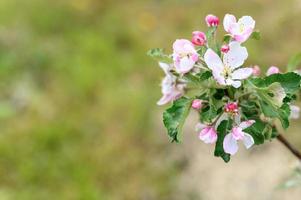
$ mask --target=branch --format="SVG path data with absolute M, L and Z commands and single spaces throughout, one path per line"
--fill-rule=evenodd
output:
M 277 138 L 283 145 L 289 149 L 292 154 L 296 156 L 299 160 L 300 162 L 301 160 L 301 155 L 300 151 L 290 144 L 288 140 L 281 135 L 283 134 L 279 134 L 277 137 Z

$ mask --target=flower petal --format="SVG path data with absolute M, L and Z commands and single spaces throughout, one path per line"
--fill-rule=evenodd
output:
M 209 144 L 215 143 L 217 139 L 217 134 L 213 127 L 207 126 L 209 127 L 207 127 L 203 129 L 202 130 L 199 134 L 199 139 L 203 141 L 204 143 Z
M 232 74 L 232 79 L 241 80 L 245 79 L 252 75 L 253 71 L 253 69 L 251 68 L 242 68 L 235 70 Z
M 236 23 L 236 19 L 234 15 L 228 14 L 226 14 L 223 21 L 224 28 L 226 32 L 230 32 L 230 31 L 232 24 Z
M 190 71 L 193 67 L 195 63 L 195 61 L 193 61 L 190 57 L 189 59 L 186 55 L 186 57 L 183 57 L 178 64 L 175 65 L 176 71 L 179 73 L 186 73 Z
M 254 140 L 252 136 L 246 133 L 244 135 L 243 142 L 246 148 L 248 149 L 254 144 Z
M 221 72 L 224 68 L 224 64 L 223 64 L 221 59 L 212 49 L 208 49 L 205 54 L 204 57 L 205 62 L 209 68 L 210 69 L 214 72 Z
M 248 121 L 241 122 L 239 125 L 239 127 L 242 127 L 240 128 L 245 129 L 251 126 L 255 123 L 255 120 L 246 120 Z
M 169 74 L 169 71 L 171 67 L 170 65 L 162 62 L 159 62 L 159 65 L 161 68 L 165 73 L 165 74 Z
M 237 142 L 234 138 L 231 133 L 229 134 L 227 134 L 224 139 L 223 143 L 223 147 L 225 152 L 230 154 L 233 155 L 238 151 L 238 146 Z
M 235 88 L 239 88 L 241 85 L 241 81 L 233 81 L 231 85 Z
M 291 112 L 290 115 L 290 119 L 298 119 L 300 116 L 300 107 L 294 105 L 290 105 Z
M 247 58 L 248 57 L 248 53 L 246 48 L 241 46 L 240 43 L 236 42 L 232 42 L 229 44 L 230 50 L 229 49 L 228 53 L 224 54 L 223 61 L 223 63 L 227 66 L 231 67 L 233 69 L 237 68 L 243 65 L 244 62 Z
M 254 29 L 255 27 L 255 23 L 254 19 L 250 16 L 245 16 L 241 17 L 238 21 L 238 23 L 241 27 L 242 25 L 244 29 L 251 29 L 249 28 Z

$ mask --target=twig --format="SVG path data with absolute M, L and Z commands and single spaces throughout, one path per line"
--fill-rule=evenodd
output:
M 286 147 L 290 150 L 293 155 L 295 155 L 301 162 L 301 155 L 300 151 L 290 144 L 289 141 L 280 134 L 277 137 L 278 140 Z

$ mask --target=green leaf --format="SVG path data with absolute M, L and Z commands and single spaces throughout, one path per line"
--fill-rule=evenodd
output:
M 189 113 L 191 106 L 191 104 L 192 100 L 184 97 L 181 98 L 173 102 L 173 105 L 169 108 L 163 113 L 163 122 L 168 131 L 168 135 L 172 138 L 172 142 L 176 141 L 177 143 L 178 141 L 179 143 L 183 125 Z
M 251 39 L 260 40 L 261 39 L 261 35 L 260 31 L 257 30 L 253 32 L 250 37 Z
M 230 120 L 225 120 L 221 122 L 217 129 L 218 137 L 218 138 L 216 142 L 214 154 L 217 157 L 221 157 L 225 162 L 229 162 L 230 160 L 230 154 L 229 154 L 224 151 L 223 144 L 224 139 L 227 134 L 228 130 L 230 130 L 232 127 L 232 121 Z
M 278 82 L 279 82 L 284 89 L 287 94 L 293 94 L 297 92 L 300 88 L 301 78 L 301 76 L 296 73 L 292 72 L 287 72 L 289 73 L 281 74 L 273 74 L 263 79 L 261 78 L 256 78 L 251 80 L 251 82 L 255 85 L 260 88 L 264 88 L 267 87 L 273 83 Z
M 301 63 L 301 53 L 299 53 L 297 54 L 290 58 L 290 59 L 287 66 L 287 71 L 290 71 L 288 72 L 296 70 L 300 65 Z
M 163 62 L 170 63 L 172 62 L 172 58 L 164 53 L 164 50 L 160 48 L 153 48 L 155 49 L 150 49 L 147 53 L 147 55 L 153 58 L 158 61 Z
M 232 37 L 230 36 L 232 35 L 225 35 L 223 38 L 223 42 L 228 43 L 229 43 Z
M 261 108 L 261 109 L 265 116 L 273 118 L 277 118 L 279 119 L 281 123 L 283 128 L 285 129 L 289 127 L 289 123 L 290 109 L 289 105 L 286 103 L 285 103 L 279 108 L 276 107 L 270 103 L 267 102 L 269 102 L 267 99 L 263 98 L 259 100 L 259 101 Z

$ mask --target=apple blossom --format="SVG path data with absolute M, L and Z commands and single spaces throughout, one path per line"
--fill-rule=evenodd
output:
M 223 57 L 223 62 L 221 59 L 212 49 L 208 49 L 205 54 L 204 57 L 205 62 L 212 71 L 212 73 L 216 81 L 221 85 L 231 85 L 236 88 L 239 88 L 241 85 L 241 80 L 248 78 L 253 72 L 252 68 L 240 68 L 248 57 L 248 53 L 245 47 L 243 47 L 237 42 L 231 42 L 229 45 L 230 49 Z
M 249 38 L 253 31 L 255 27 L 255 22 L 252 17 L 248 16 L 244 16 L 237 21 L 235 16 L 230 14 L 226 14 L 224 18 L 223 23 L 225 31 L 229 33 L 234 40 L 239 42 L 242 43 L 246 41 Z
M 193 67 L 197 60 L 199 55 L 195 49 L 193 44 L 188 40 L 184 39 L 179 39 L 175 41 L 173 45 L 173 57 L 175 68 L 178 73 L 184 73 L 182 74 L 189 72 Z
M 219 24 L 219 19 L 218 17 L 211 14 L 210 14 L 206 16 L 205 20 L 208 26 L 209 27 L 218 26 Z
M 165 73 L 165 77 L 162 81 L 161 86 L 162 89 L 161 90 L 163 95 L 161 99 L 156 103 L 159 105 L 163 105 L 170 102 L 175 100 L 182 96 L 184 92 L 184 89 L 185 85 L 183 84 L 176 84 L 176 77 L 171 73 L 169 71 L 171 67 L 171 66 L 165 63 L 159 62 L 160 67 L 162 68 Z
M 202 107 L 202 105 L 203 101 L 199 99 L 194 99 L 196 100 L 193 100 L 192 104 L 192 108 L 193 108 L 197 110 L 201 109 Z
M 254 141 L 253 137 L 249 134 L 245 132 L 243 132 L 243 130 L 253 125 L 256 122 L 253 120 L 249 120 L 241 123 L 237 126 L 233 127 L 230 133 L 225 136 L 223 143 L 224 150 L 225 152 L 230 154 L 233 155 L 238 151 L 238 146 L 237 142 L 238 140 L 242 140 L 244 144 L 247 149 L 251 147 L 254 143 Z
M 279 68 L 275 66 L 271 66 L 267 71 L 266 75 L 268 76 L 274 74 L 280 73 L 280 72 Z
M 173 54 L 166 54 L 162 48 L 154 48 L 146 53 L 158 61 L 165 74 L 161 84 L 162 98 L 156 103 L 160 105 L 171 103 L 170 107 L 163 112 L 163 123 L 166 128 L 171 141 L 180 142 L 184 124 L 191 110 L 195 109 L 199 118 L 196 128 L 199 139 L 209 144 L 215 143 L 214 156 L 221 157 L 225 162 L 229 162 L 232 155 L 238 151 L 238 144 L 240 140 L 248 150 L 253 144 L 263 144 L 265 140 L 269 141 L 275 137 L 286 146 L 295 155 L 301 160 L 301 154 L 292 149 L 289 144 L 278 130 L 278 121 L 284 131 L 289 127 L 291 119 L 299 118 L 300 108 L 293 103 L 300 97 L 301 79 L 300 70 L 296 70 L 300 62 L 300 54 L 294 55 L 287 65 L 287 73 L 280 73 L 279 68 L 272 66 L 260 78 L 261 72 L 259 66 L 243 67 L 248 55 L 248 50 L 241 44 L 249 38 L 255 28 L 255 21 L 249 16 L 244 16 L 237 21 L 233 15 L 227 14 L 224 19 L 224 27 L 227 32 L 222 41 L 217 41 L 216 32 L 219 19 L 211 14 L 206 17 L 206 22 L 209 27 L 206 33 L 198 31 L 193 31 L 191 41 L 184 39 L 178 39 L 173 43 Z M 253 38 L 259 39 L 255 33 Z
M 215 143 L 217 139 L 217 134 L 214 128 L 215 127 L 209 126 L 208 126 L 204 128 L 200 131 L 199 135 L 199 139 L 203 141 L 205 142 L 203 143 L 210 144 Z

